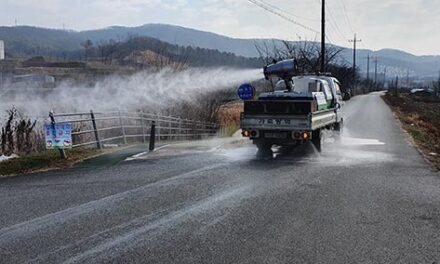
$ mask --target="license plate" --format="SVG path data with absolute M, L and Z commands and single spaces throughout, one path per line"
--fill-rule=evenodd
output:
M 279 139 L 283 139 L 287 138 L 287 133 L 265 133 L 265 138 Z
M 259 119 L 258 122 L 259 125 L 269 125 L 286 126 L 290 126 L 292 122 L 291 121 L 290 119 Z

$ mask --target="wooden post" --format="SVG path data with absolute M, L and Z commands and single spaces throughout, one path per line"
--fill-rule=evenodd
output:
M 119 117 L 121 129 L 122 134 L 123 138 L 123 143 L 126 144 L 127 144 L 126 134 L 124 125 L 121 113 L 119 110 L 118 114 L 119 112 Z
M 168 125 L 169 129 L 168 130 L 168 140 L 171 141 L 172 139 L 172 124 L 170 120 L 169 119 Z
M 157 115 L 156 118 L 157 116 L 157 122 L 156 120 L 155 125 L 157 132 L 157 140 L 160 141 L 161 139 L 161 121 L 159 121 L 159 117 L 160 119 L 161 117 Z
M 178 130 L 178 137 L 177 135 L 178 140 L 182 137 L 183 133 L 182 135 L 182 121 L 179 117 Z
M 90 110 L 90 114 L 92 122 L 95 138 L 97 146 L 98 149 L 102 149 L 102 148 L 97 127 L 95 118 L 93 110 Z
M 198 137 L 197 132 L 198 134 L 197 127 L 197 123 L 194 119 L 192 129 L 193 139 L 198 139 Z
M 144 122 L 144 116 L 143 112 L 140 112 L 140 118 L 142 129 L 142 140 L 145 145 L 146 142 L 145 127 L 146 126 Z
M 150 135 L 149 150 L 152 151 L 155 149 L 155 136 L 156 132 L 155 121 L 153 121 L 151 127 Z
M 189 119 L 185 119 L 185 140 L 188 140 L 189 139 L 188 134 L 190 133 L 187 133 L 191 130 L 189 130 L 190 126 L 188 120 Z

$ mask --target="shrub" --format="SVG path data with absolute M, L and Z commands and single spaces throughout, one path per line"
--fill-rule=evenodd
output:
M 27 118 L 20 113 L 15 108 L 6 111 L 8 117 L 5 123 L 1 128 L 1 133 L 0 138 L 1 146 L 0 153 L 4 155 L 9 156 L 14 153 L 20 155 L 27 155 L 36 150 L 42 150 L 44 147 L 43 137 L 42 132 L 35 131 L 35 129 L 37 122 L 36 120 L 32 121 L 31 119 Z

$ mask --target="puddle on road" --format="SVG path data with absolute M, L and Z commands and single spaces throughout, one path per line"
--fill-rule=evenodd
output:
M 247 139 L 241 138 L 236 138 L 218 138 L 206 140 L 192 141 L 176 143 L 172 143 L 161 147 L 152 152 L 146 152 L 135 155 L 126 159 L 126 161 L 138 160 L 153 159 L 174 157 L 179 156 L 199 154 L 220 153 L 230 149 L 235 149 L 249 145 L 250 143 Z
M 345 137 L 341 139 L 341 145 L 346 146 L 381 146 L 385 145 L 385 143 L 381 141 L 376 139 L 356 138 Z
M 256 158 L 257 149 L 249 140 L 245 140 L 238 138 L 222 138 L 172 144 L 166 146 L 154 152 L 139 156 L 133 156 L 137 159 L 156 159 L 198 154 L 217 155 L 224 157 L 233 162 L 268 160 L 276 162 L 288 162 L 294 164 L 312 164 L 322 166 L 346 166 L 373 165 L 378 163 L 391 162 L 395 159 L 394 155 L 385 152 L 383 146 L 387 145 L 378 139 L 350 137 L 349 133 L 344 133 L 342 137 L 337 141 L 330 131 L 325 137 L 322 153 L 319 152 L 309 143 L 299 146 L 291 150 L 279 147 L 274 147 L 272 156 L 261 158 Z
M 371 165 L 382 163 L 391 162 L 395 160 L 394 156 L 390 154 L 384 153 L 379 151 L 375 151 L 352 149 L 343 149 L 336 151 L 324 152 L 315 160 L 323 165 L 330 166 L 348 166 Z
M 298 164 L 312 164 L 315 166 L 357 166 L 361 165 L 370 166 L 380 163 L 391 162 L 395 160 L 394 155 L 384 152 L 383 148 L 386 144 L 376 139 L 368 139 L 347 137 L 339 141 L 332 138 L 327 138 L 324 143 L 322 152 L 317 151 L 312 144 L 308 143 L 297 147 L 293 149 L 289 149 L 280 147 L 272 147 L 273 155 L 260 158 L 256 158 L 257 149 L 254 145 L 242 146 L 237 148 L 227 149 L 223 149 L 216 153 L 234 161 L 268 161 Z

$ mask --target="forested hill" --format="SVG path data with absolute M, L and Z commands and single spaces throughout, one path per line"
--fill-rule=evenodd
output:
M 59 57 L 67 59 L 81 59 L 85 56 L 92 57 L 99 57 L 106 53 L 106 56 L 112 55 L 112 59 L 124 59 L 124 57 L 135 51 L 142 51 L 149 50 L 160 55 L 184 62 L 189 65 L 197 67 L 208 66 L 228 66 L 253 68 L 262 66 L 262 61 L 257 58 L 251 58 L 237 55 L 233 53 L 229 52 L 220 51 L 216 49 L 203 48 L 196 46 L 176 45 L 150 37 L 146 37 L 133 34 L 127 34 L 123 37 L 119 36 L 100 39 L 97 37 L 92 37 L 90 31 L 86 34 L 82 32 L 65 31 L 25 26 L 17 27 L 0 27 L 0 40 L 4 40 L 6 49 L 6 56 L 10 58 L 41 56 Z
M 226 56 L 231 58 L 235 61 L 246 60 L 246 58 L 257 57 L 258 53 L 255 46 L 264 43 L 281 46 L 281 41 L 274 39 L 242 39 L 232 38 L 213 33 L 178 26 L 159 24 L 147 24 L 142 26 L 132 27 L 125 27 L 117 26 L 101 29 L 85 31 L 66 31 L 25 26 L 11 27 L 0 27 L 0 40 L 4 40 L 7 48 L 6 52 L 8 56 L 25 56 L 48 55 L 77 58 L 82 50 L 81 43 L 88 39 L 92 41 L 95 47 L 111 40 L 115 42 L 125 42 L 128 38 L 139 37 L 148 37 L 183 47 L 192 47 L 196 53 L 197 47 L 201 49 L 218 50 L 220 53 L 212 53 L 210 58 L 206 60 L 206 64 L 213 63 L 211 59 L 217 56 Z M 403 51 L 392 49 L 384 49 L 376 51 L 360 48 L 357 54 L 358 67 L 365 73 L 367 64 L 365 58 L 368 54 L 372 57 L 379 57 L 379 73 L 386 69 L 390 75 L 405 74 L 410 71 L 412 75 L 427 76 L 438 76 L 440 61 L 440 56 L 416 56 Z M 342 59 L 349 64 L 352 60 L 352 49 L 343 48 L 341 55 Z M 244 66 L 249 62 L 243 62 Z

